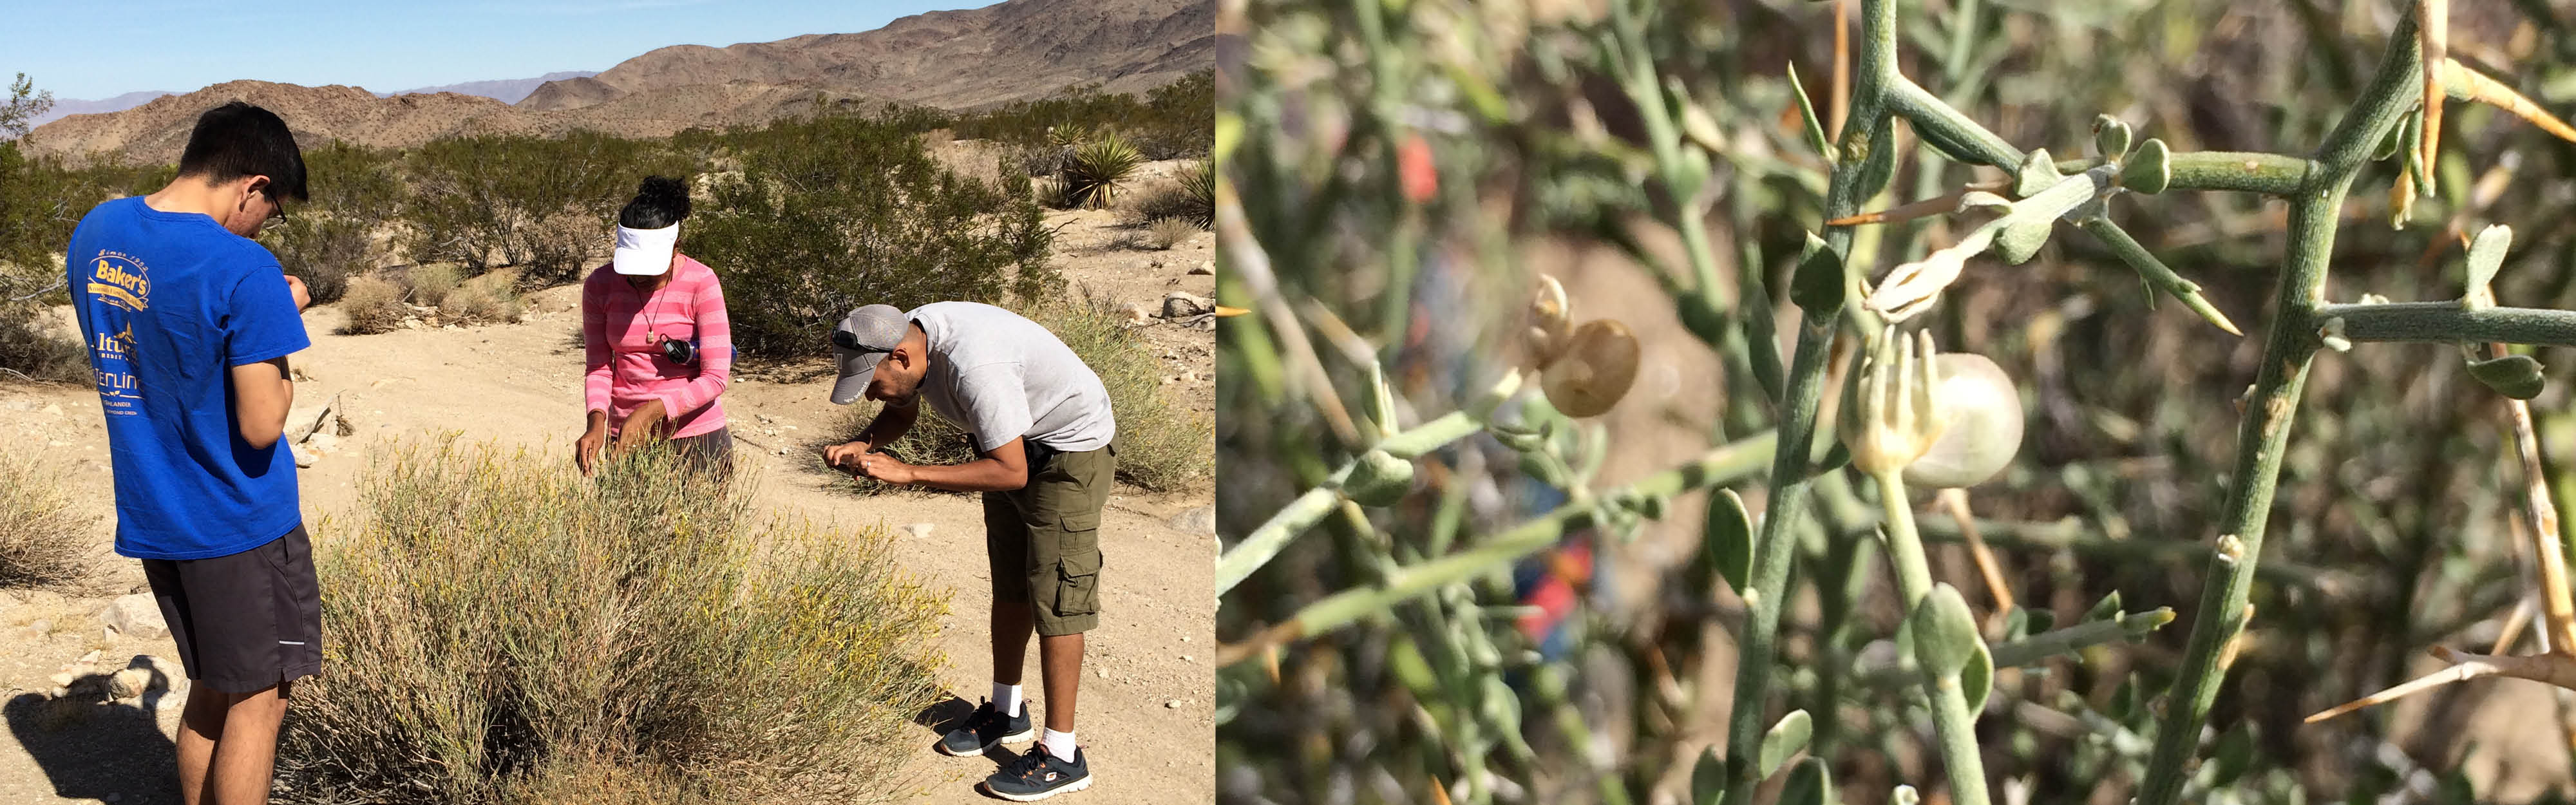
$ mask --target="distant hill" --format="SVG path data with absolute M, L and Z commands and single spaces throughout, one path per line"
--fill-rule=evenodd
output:
M 375 93 L 379 98 L 410 94 L 433 94 L 445 92 L 494 98 L 506 104 L 516 104 L 537 88 L 549 82 L 589 77 L 597 74 L 597 71 L 561 71 L 534 78 L 479 81 L 390 92 Z
M 308 147 L 330 138 L 375 147 L 407 147 L 450 134 L 558 134 L 571 129 L 593 129 L 630 137 L 662 137 L 693 126 L 755 124 L 812 110 L 893 101 L 964 111 L 1053 95 L 1078 84 L 1097 84 L 1110 93 L 1141 92 L 1216 66 L 1215 0 L 1010 0 L 985 8 L 917 14 L 864 33 L 819 34 L 718 48 L 690 45 L 654 49 L 596 74 L 555 74 L 507 105 L 486 81 L 384 97 L 350 86 L 313 87 L 240 80 L 114 112 L 72 115 L 37 127 L 21 143 L 34 153 L 79 156 L 111 151 L 144 163 L 175 161 L 197 113 L 230 100 L 246 100 L 279 113 Z
M 167 91 L 138 91 L 98 100 L 57 100 L 45 114 L 34 117 L 29 122 L 30 128 L 72 115 L 117 112 L 136 107 L 156 98 L 172 94 Z

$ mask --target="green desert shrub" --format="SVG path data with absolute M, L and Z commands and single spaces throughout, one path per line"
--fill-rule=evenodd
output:
M 403 301 L 404 291 L 400 285 L 377 274 L 366 274 L 350 279 L 345 296 L 337 303 L 345 318 L 341 333 L 355 335 L 381 333 L 395 328 L 410 315 L 410 309 Z
M 326 304 L 340 300 L 347 289 L 351 276 L 365 272 L 372 264 L 374 253 L 366 222 L 346 216 L 316 211 L 291 217 L 280 227 L 262 232 L 262 241 L 277 258 L 286 273 L 303 279 L 315 304 Z
M 726 285 L 735 345 L 745 357 L 792 357 L 822 354 L 829 325 L 860 305 L 879 302 L 907 308 L 939 300 L 998 302 L 1042 294 L 1053 278 L 1046 261 L 1051 238 L 1024 180 L 996 185 L 956 175 L 927 153 L 914 126 L 901 119 L 832 118 L 789 121 L 735 135 L 743 145 L 741 179 L 716 182 L 683 233 L 680 248 L 718 271 Z
M 472 275 L 500 266 L 518 266 L 533 281 L 552 282 L 576 279 L 585 257 L 609 248 L 609 223 L 646 174 L 685 175 L 693 172 L 692 162 L 674 147 L 582 131 L 559 138 L 488 136 L 440 139 L 409 152 L 405 165 L 412 190 L 400 213 L 409 225 L 401 244 L 415 261 L 460 263 Z
M 56 476 L 27 460 L 0 460 L 0 587 L 64 583 L 81 576 L 82 538 L 89 519 L 56 480 Z
M 1199 229 L 1212 228 L 1214 214 L 1214 174 L 1207 162 L 1201 161 L 1182 169 L 1170 183 L 1160 184 L 1138 195 L 1126 208 L 1126 219 L 1131 224 L 1144 225 L 1164 220 L 1179 220 Z
M 737 803 L 882 798 L 915 748 L 913 717 L 938 697 L 929 669 L 943 660 L 929 651 L 945 601 L 896 569 L 883 529 L 851 531 L 752 513 L 752 478 L 726 481 L 683 471 L 667 451 L 641 451 L 582 478 L 562 456 L 449 440 L 400 445 L 380 455 L 364 482 L 358 519 L 314 541 L 332 673 L 299 687 L 278 756 L 282 802 L 482 802 L 597 801 L 571 792 L 592 785 L 628 792 L 659 787 L 667 801 Z
M 408 288 L 410 301 L 414 304 L 434 307 L 443 304 L 447 296 L 459 287 L 466 277 L 465 267 L 454 263 L 427 263 L 412 266 L 404 272 L 403 278 Z

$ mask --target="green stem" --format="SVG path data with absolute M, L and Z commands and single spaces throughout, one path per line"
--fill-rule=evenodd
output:
M 2470 310 L 2455 301 L 2375 304 L 2331 304 L 2318 307 L 2310 323 L 2321 328 L 2328 319 L 2342 318 L 2345 338 L 2357 342 L 2492 342 L 2576 347 L 2576 311 L 2498 307 Z
M 1987 165 L 2010 172 L 2016 170 L 2023 157 L 2023 152 L 1911 80 L 1899 74 L 1888 78 L 1887 102 L 1891 111 L 1909 121 L 1923 140 L 1962 162 Z
M 1943 673 L 1924 673 L 1918 676 L 1929 704 L 1953 794 L 1952 801 L 1958 805 L 1986 805 L 1988 798 L 1980 751 L 1976 742 L 1974 724 L 1976 714 L 1970 711 L 1956 670 Z M 1910 502 L 1898 471 L 1875 474 L 1886 523 L 1884 532 L 1904 611 L 1911 612 L 1932 590 L 1934 584 L 1915 524 Z
M 1755 550 L 1747 600 L 1748 617 L 1740 649 L 1728 732 L 1724 805 L 1749 805 L 1755 792 L 1759 746 L 1767 724 L 1770 683 L 1777 657 L 1780 615 L 1788 603 L 1790 561 L 1795 552 L 1794 537 L 1807 515 L 1817 418 L 1831 346 L 1848 299 L 1837 298 L 1804 310 L 1780 411 L 1780 423 L 1771 476 L 1772 487 Z M 1888 115 L 1888 84 L 1896 77 L 1894 0 L 1861 0 L 1862 35 L 1851 107 L 1838 141 L 1843 150 L 1835 164 L 1826 197 L 1824 220 L 1835 220 L 1856 214 L 1862 201 L 1860 183 L 1869 148 L 1887 148 L 1893 144 L 1871 142 L 1871 133 Z M 1835 255 L 1849 257 L 1852 245 L 1852 228 L 1827 226 L 1823 239 Z
M 1989 646 L 1993 665 L 1997 669 L 2032 666 L 2053 657 L 2077 652 L 2087 648 L 2143 635 L 2171 622 L 2176 617 L 2170 608 L 2159 608 L 2150 612 L 2133 613 L 2114 618 L 2080 624 L 2029 636 L 2020 640 Z M 1910 658 L 1904 658 L 1895 666 L 1873 671 L 1866 676 L 1866 684 L 1877 687 L 1892 687 L 1920 680 L 1919 671 L 1911 665 Z
M 1472 548 L 1394 571 L 1383 585 L 1346 590 L 1304 607 L 1281 626 L 1288 629 L 1256 639 L 1280 642 L 1319 635 L 1453 583 L 1465 581 L 1557 543 L 1565 532 L 1589 524 L 1600 507 L 1578 500 L 1476 543 Z M 1637 481 L 1621 491 L 1604 493 L 1599 498 L 1625 495 L 1664 496 L 1727 484 L 1760 473 L 1764 454 L 1774 451 L 1774 437 L 1766 433 L 1708 451 L 1696 460 Z
M 2201 294 L 2199 286 L 2173 271 L 2116 224 L 2103 217 L 2095 216 L 2078 221 L 2078 227 L 2100 239 L 2114 253 L 2149 282 L 2174 297 L 2212 323 L 2232 335 L 2242 336 L 2242 331 Z
M 2169 172 L 2168 190 L 2235 191 L 2287 197 L 2295 195 L 2311 180 L 2318 164 L 2298 157 L 2262 152 L 2197 151 L 2172 153 L 2168 158 Z M 2061 173 L 2072 173 L 2100 164 L 2096 159 L 2063 159 L 2056 163 Z
M 2194 619 L 2194 625 L 2136 802 L 2140 805 L 2174 805 L 2189 779 L 2184 767 L 2196 752 L 2199 735 L 2227 670 L 2219 664 L 2224 647 L 2237 638 L 2248 620 L 2244 616 L 2290 426 L 2318 343 L 2312 324 L 2324 287 L 2339 211 L 2355 171 L 2368 152 L 2420 95 L 2417 22 L 2410 13 L 2391 32 L 2388 52 L 2364 97 L 2331 134 L 2317 157 L 2319 168 L 2291 204 L 2289 252 L 2276 294 L 2278 301 L 2258 379 L 2246 404 L 2221 535 L 2232 535 L 2242 549 L 2214 553 Z

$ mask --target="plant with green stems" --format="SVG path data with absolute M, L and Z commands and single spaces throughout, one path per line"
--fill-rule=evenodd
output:
M 1922 721 L 1899 708 L 1871 707 L 1866 724 L 1879 726 L 1880 738 L 1847 723 L 1855 700 L 1877 704 L 1873 690 L 1917 688 L 1922 675 L 1908 628 L 1903 640 L 1910 645 L 1892 656 L 1839 637 L 1866 628 L 1874 614 L 1864 605 L 1871 551 L 1883 545 L 1867 535 L 1885 519 L 1877 510 L 1892 496 L 1855 484 L 1836 466 L 1840 461 L 1821 410 L 1833 390 L 1837 349 L 1868 341 L 1892 318 L 1974 344 L 1952 330 L 1956 320 L 1996 315 L 1976 306 L 1973 295 L 2003 282 L 1951 284 L 1962 272 L 1974 276 L 1989 252 L 2019 263 L 2046 252 L 2119 264 L 2136 271 L 2156 295 L 2173 298 L 2229 334 L 2238 331 L 2222 310 L 2251 309 L 2249 285 L 2227 266 L 2264 269 L 2269 279 L 2270 259 L 2244 254 L 2244 245 L 2178 247 L 2167 221 L 2111 214 L 2120 197 L 2162 192 L 2161 210 L 2189 223 L 2194 204 L 2203 204 L 2222 236 L 2249 231 L 2236 221 L 2244 209 L 2267 199 L 2303 198 L 2325 187 L 2324 169 L 2332 159 L 2214 151 L 2193 144 L 2191 131 L 2159 132 L 2159 141 L 2135 142 L 2124 126 L 2106 124 L 2090 159 L 2061 160 L 2030 155 L 2009 144 L 2030 136 L 2029 107 L 1997 118 L 2017 126 L 2010 139 L 1969 123 L 1963 98 L 1983 101 L 1982 88 L 1994 85 L 1978 76 L 2024 53 L 2025 61 L 2082 66 L 2096 59 L 2109 71 L 2121 61 L 2050 54 L 2054 47 L 2026 46 L 2018 49 L 1980 40 L 1995 34 L 1977 2 L 1943 4 L 1948 16 L 1937 18 L 1946 28 L 1896 14 L 1892 7 L 1862 6 L 1859 69 L 1852 71 L 1849 113 L 1842 115 L 1802 114 L 1811 121 L 1803 135 L 1772 140 L 1769 123 L 1793 96 L 1803 102 L 1805 91 L 1780 92 L 1776 65 L 1758 45 L 1694 52 L 1693 10 L 1666 9 L 1642 14 L 1635 6 L 1610 5 L 1610 11 L 1633 16 L 1567 24 L 1562 32 L 1530 35 L 1531 63 L 1516 66 L 1579 88 L 1584 105 L 1601 111 L 1609 137 L 1583 133 L 1580 114 L 1567 135 L 1531 126 L 1494 139 L 1519 149 L 1515 166 L 1528 165 L 1527 215 L 1615 242 L 1622 229 L 1600 221 L 1643 212 L 1669 225 L 1681 248 L 1629 248 L 1665 287 L 1683 324 L 1715 350 L 1727 379 L 1709 441 L 1722 449 L 1753 436 L 1765 441 L 1759 452 L 1773 453 L 1761 519 L 1738 515 L 1743 509 L 1726 495 L 1713 496 L 1703 556 L 1709 577 L 1730 583 L 1689 593 L 1710 592 L 1715 604 L 1707 607 L 1738 647 L 1735 683 L 1739 687 L 1726 744 L 1733 755 L 1709 762 L 1697 792 L 1735 800 L 1756 797 L 1755 788 L 1729 779 L 1737 774 L 1767 780 L 1785 769 L 1797 778 L 1792 798 L 1819 788 L 1825 765 L 1791 764 L 1790 736 L 1805 735 L 1809 750 L 1841 776 L 1854 756 L 1875 751 L 1896 758 L 1901 752 L 1887 747 L 1907 741 L 1905 726 Z M 1315 83 L 1349 100 L 1346 108 L 1319 103 L 1315 97 L 1246 95 L 1244 119 L 1232 136 L 1249 152 L 1228 156 L 1233 187 L 1243 200 L 1244 231 L 1237 233 L 1263 249 L 1257 278 L 1241 269 L 1242 240 L 1225 240 L 1231 299 L 1262 309 L 1256 318 L 1239 320 L 1222 336 L 1246 354 L 1269 352 L 1268 366 L 1248 357 L 1249 373 L 1234 373 L 1237 364 L 1227 364 L 1228 378 L 1244 378 L 1274 405 L 1312 403 L 1317 420 L 1333 424 L 1339 402 L 1332 390 L 1364 387 L 1371 359 L 1383 359 L 1400 387 L 1408 353 L 1405 295 L 1426 292 L 1418 278 L 1434 260 L 1420 253 L 1443 248 L 1474 254 L 1484 266 L 1507 267 L 1514 263 L 1493 258 L 1500 251 L 1437 220 L 1443 215 L 1460 215 L 1445 195 L 1453 183 L 1478 181 L 1474 130 L 1464 135 L 1440 122 L 1445 112 L 1508 123 L 1545 119 L 1547 101 L 1513 93 L 1525 89 L 1479 73 L 1461 73 L 1437 54 L 1447 41 L 1430 43 L 1431 57 L 1414 52 L 1409 38 L 1456 19 L 1444 16 L 1446 3 L 1337 3 L 1327 15 L 1335 27 L 1319 50 L 1348 60 L 1349 70 Z M 1342 417 L 1358 427 L 1309 442 L 1284 442 L 1278 449 L 1322 454 L 1282 464 L 1303 483 L 1283 494 L 1297 499 L 1288 512 L 1312 511 L 1283 538 L 1280 519 L 1261 517 L 1269 507 L 1254 508 L 1251 535 L 1288 541 L 1268 546 L 1275 556 L 1312 548 L 1291 573 L 1255 569 L 1242 565 L 1254 555 L 1239 552 L 1250 540 L 1233 543 L 1220 570 L 1226 608 L 1261 612 L 1272 596 L 1294 604 L 1283 613 L 1258 615 L 1269 629 L 1240 645 L 1260 649 L 1227 657 L 1246 660 L 1272 658 L 1280 676 L 1265 688 L 1258 675 L 1230 673 L 1228 706 L 1235 712 L 1282 708 L 1318 700 L 1303 685 L 1352 685 L 1364 703 L 1370 691 L 1408 689 L 1421 709 L 1396 735 L 1381 730 L 1357 735 L 1369 746 L 1437 746 L 1419 767 L 1432 770 L 1433 781 L 1488 779 L 1486 795 L 1508 798 L 1514 783 L 1531 786 L 1531 765 L 1511 756 L 1476 751 L 1485 744 L 1452 741 L 1464 720 L 1492 738 L 1495 724 L 1473 718 L 1493 696 L 1483 684 L 1452 684 L 1453 679 L 1478 680 L 1458 673 L 1443 646 L 1465 640 L 1462 657 L 1474 661 L 1481 651 L 1470 649 L 1489 643 L 1507 674 L 1512 668 L 1566 687 L 1538 684 L 1518 697 L 1519 706 L 1580 700 L 1586 683 L 1603 675 L 1591 666 L 1516 657 L 1508 631 L 1493 629 L 1498 598 L 1510 594 L 1498 581 L 1511 559 L 1545 550 L 1560 534 L 1579 533 L 1592 517 L 1478 523 L 1448 499 L 1465 493 L 1449 478 L 1457 474 L 1512 476 L 1515 456 L 1496 466 L 1438 450 L 1386 458 L 1406 458 L 1409 494 L 1393 495 L 1387 506 L 1363 506 L 1324 483 L 1339 473 L 1357 474 L 1369 462 L 1392 467 L 1383 458 L 1368 458 L 1369 446 L 1384 437 L 1367 412 L 1373 406 L 1353 406 Z M 2142 771 L 2162 762 L 2158 742 L 2182 742 L 2184 759 L 2204 752 L 2199 720 L 2185 730 L 2159 729 L 2151 721 L 2173 719 L 2186 700 L 2174 697 L 2161 714 L 2152 711 L 2160 690 L 2179 691 L 2183 685 L 2166 686 L 2185 674 L 2208 674 L 2187 664 L 2182 674 L 2169 672 L 2171 657 L 2135 664 L 2136 672 L 2084 678 L 2079 687 L 2100 682 L 2091 697 L 2048 696 L 2022 700 L 1998 686 L 1995 698 L 2011 709 L 1985 713 L 1987 767 L 2036 765 L 2017 741 L 2030 724 L 2054 722 L 2084 734 L 2081 748 L 2057 773 L 2082 779 L 2148 779 Z M 1690 646 L 1692 641 L 1614 631 L 1596 640 L 1636 662 L 1636 743 L 1618 758 L 1568 751 L 1581 789 L 1599 788 L 1602 801 L 1639 799 L 1641 791 L 1664 793 L 1678 765 L 1692 766 L 1703 743 L 1683 718 L 1697 715 L 1696 704 L 1725 697 L 1722 691 L 1705 695 L 1687 665 L 1692 659 L 1672 653 L 1675 669 L 1669 673 L 1651 663 L 1659 653 Z M 2000 546 L 2068 546 L 2089 555 L 2198 557 L 2232 568 L 2249 546 L 2244 539 L 2218 540 L 2219 529 L 2201 532 L 2201 540 L 2126 538 L 2123 511 L 2154 503 L 2130 504 L 2096 464 L 2053 458 L 2040 467 L 2057 472 L 2061 467 L 2066 487 L 2061 493 L 2107 513 L 2049 523 L 2002 523 L 1961 517 L 1967 528 L 1931 518 L 1915 527 L 1917 538 L 1955 541 L 1981 531 Z M 2542 332 L 2558 318 L 2556 311 L 2467 309 L 2455 303 L 2420 303 L 2422 311 L 2374 302 L 2358 318 L 2323 320 L 2238 315 L 2277 340 L 2283 330 L 2305 330 L 2316 346 L 2391 339 L 2395 326 L 2386 317 L 2402 318 L 2415 338 L 2487 339 L 2505 331 Z M 2277 770 L 2248 771 L 2246 758 L 2268 753 L 2241 724 L 2225 724 L 2206 752 L 2212 761 L 2169 782 L 2184 800 L 2258 795 L 2285 802 L 2286 790 Z M 2281 558 L 2244 563 L 2242 579 L 2272 581 L 2276 589 L 2263 595 L 2266 619 L 2292 634 L 2315 621 L 2275 611 L 2274 601 L 2286 597 L 2296 604 L 2281 609 L 2319 608 L 2317 601 L 2347 600 L 2353 588 L 2386 584 L 2376 569 L 2320 570 Z M 1753 270 L 1792 262 L 1769 256 L 1804 234 L 1781 222 L 1826 220 L 1817 242 L 1787 273 L 1788 298 L 1804 312 L 1798 351 L 1785 359 L 1762 346 L 1773 341 L 1765 284 L 1782 287 L 1780 271 Z M 1440 151 L 1442 197 L 1411 200 L 1392 178 L 1408 138 L 1429 137 Z M 1319 157 L 1307 163 L 1283 159 L 1263 130 L 1295 115 L 1270 115 L 1267 103 L 1326 121 Z M 1452 409 L 1474 412 L 1474 394 L 1423 394 L 1420 386 L 1394 395 L 1400 423 L 1439 422 Z M 1919 155 L 2005 171 L 2004 180 L 1960 189 L 1920 159 L 1912 168 L 1901 165 L 1896 154 L 1917 155 L 1915 147 L 1894 138 L 1910 129 L 1921 141 Z M 1940 95 L 1893 73 L 1895 41 L 1918 43 L 1935 54 L 1948 37 L 1949 52 L 1938 59 Z M 2206 527 L 2205 518 L 2233 521 L 2245 516 L 2243 491 L 2254 484 L 2253 475 L 2223 467 L 2206 468 L 2207 487 L 2234 486 L 2236 493 L 2205 496 L 2231 506 L 2221 517 L 2177 518 L 2194 532 Z M 2359 415 L 2371 411 L 2354 402 L 2370 395 L 2338 394 L 2322 398 L 2338 417 L 2351 416 L 2338 437 L 2321 435 L 2313 441 L 2370 438 L 2391 426 Z M 1722 595 L 1730 589 L 1749 591 L 1747 603 L 1797 600 L 1805 587 L 1819 592 L 1820 618 L 1798 615 L 1786 621 L 1757 607 L 1736 608 Z M 2280 137 L 2286 141 L 2326 135 L 2333 117 L 2317 115 L 2309 104 L 2283 104 L 2278 108 Z M 2214 657 L 2239 657 L 2277 669 L 2317 664 L 2289 645 L 2254 646 L 2243 651 L 2227 650 L 2243 642 L 2224 639 Z M 1571 726 L 1563 718 L 1537 720 L 1525 731 L 1543 753 L 1546 724 L 1569 740 L 1579 733 L 1600 738 L 1623 727 L 1592 713 Z M 2104 640 L 2142 633 L 2172 616 L 2170 612 L 2097 619 L 2077 625 Z M 1363 291 L 1331 295 L 1327 283 L 1340 280 L 1297 276 L 1322 265 L 1338 271 L 1363 253 L 1374 261 L 1358 266 L 1386 271 L 1349 282 Z M 2494 376 L 2499 391 L 2519 391 L 2533 378 L 2515 361 L 2480 355 L 2482 366 L 2473 377 Z M 2158 412 L 2180 409 L 2182 416 L 2223 419 L 2226 401 L 2172 392 Z M 2328 479 L 2314 448 L 2283 452 L 2274 467 L 2291 466 L 2297 479 Z M 1999 669 L 2012 666 L 2005 649 L 2033 638 L 1997 637 L 1991 625 L 1985 644 Z M 1341 611 L 1330 622 L 1309 621 L 1294 635 L 1282 635 L 1289 624 L 1307 620 L 1311 606 L 1332 601 Z M 2382 275 L 2338 269 L 2347 282 L 2361 276 L 2362 287 L 2407 294 L 2410 285 L 2384 284 Z M 2205 11 L 2208 4 L 2160 3 L 2158 12 L 2191 28 L 2194 10 Z M 1998 614 L 2019 616 L 2023 632 L 2057 633 L 2042 622 L 2047 609 Z M 1386 645 L 1384 667 L 1405 680 L 1430 681 L 1375 687 L 1378 650 Z M 1902 171 L 1917 172 L 1909 198 L 1929 200 L 1925 206 L 1878 201 L 1902 193 Z M 1308 753 L 1305 764 L 1288 764 L 1293 772 L 1368 767 L 1366 764 L 1329 764 Z M 2344 98 L 2363 94 L 2367 74 L 2339 83 L 2321 79 Z M 2377 232 L 2343 238 L 2349 249 L 2389 242 Z M 2400 174 L 2455 169 L 2397 159 Z M 1822 163 L 1780 145 L 1821 143 Z M 2419 623 L 2402 634 L 2446 634 L 2457 626 Z M 1730 66 L 1728 59 L 1772 72 L 1768 81 L 1744 80 L 1745 66 Z M 2339 55 L 2318 56 L 2320 74 L 2354 71 L 2332 63 Z M 2241 633 L 2248 612 L 2242 605 L 2231 610 L 2229 631 Z M 1436 569 L 1470 581 L 1454 586 L 1418 572 Z M 2087 235 L 2055 239 L 2057 221 L 2073 224 Z M 1448 445 L 1484 439 L 1473 423 L 1449 423 L 1470 430 Z M 2121 108 L 2125 115 L 2140 107 L 2087 106 L 2066 128 L 2079 128 L 2090 109 Z M 2087 366 L 2071 383 L 2120 373 Z M 1400 771 L 1408 764 L 1391 762 L 1378 767 L 1397 769 L 1398 779 L 1410 791 L 1418 782 Z M 1269 735 L 1275 717 L 1245 729 L 1245 737 Z M 1842 137 L 1829 137 L 1821 120 L 1843 117 Z M 1849 152 L 1858 140 L 1866 154 L 1888 162 L 1874 167 Z M 2118 584 L 2134 599 L 2171 594 Z M 2354 675 L 2349 669 L 2318 667 L 2317 674 L 2328 679 Z M 1941 214 L 1904 222 L 1900 211 L 1929 209 Z M 2088 293 L 2060 310 L 2106 303 Z M 1278 40 L 1317 36 L 1292 24 Z M 2153 105 L 2153 96 L 2138 101 L 2167 121 L 2179 117 Z M 1280 210 L 1345 209 L 1340 215 L 1295 214 Z M 1522 462 L 1525 475 L 1539 478 L 1545 462 Z M 2471 182 L 2445 174 L 2442 188 L 2466 188 Z M 1813 718 L 1781 717 L 1783 701 Z M 2058 584 L 2100 583 L 2091 571 Z M 2034 483 L 2018 478 L 2011 488 L 2031 497 Z M 1901 265 L 1882 280 L 1867 266 Z M 2391 606 L 2381 591 L 2366 594 L 2374 607 Z M 2455 216 L 2478 206 L 2445 200 Z M 2492 141 L 2452 132 L 2454 144 Z M 2292 529 L 2286 538 L 2295 546 L 2312 538 Z M 1748 679 L 1761 678 L 1754 697 L 1742 693 Z M 2349 130 L 2367 115 L 2348 115 L 2339 125 Z M 1908 228 L 1863 226 L 1870 219 L 1906 225 Z M 2421 152 L 2411 146 L 2386 148 L 2390 155 Z M 1355 346 L 1344 331 L 1356 331 L 1370 339 Z M 1326 311 L 1306 297 L 1342 303 Z M 2327 490 L 2330 504 L 2337 495 L 2360 497 L 2357 492 Z M 2183 194 L 2175 190 L 2228 190 L 2232 193 Z M 1469 52 L 1486 44 L 1465 33 Z M 2108 311 L 2131 314 L 2126 298 Z M 2264 414 L 2250 397 L 2246 409 L 2255 418 Z M 1923 774 L 1898 761 L 1900 776 Z M 1958 314 L 1947 324 L 1929 310 Z M 1506 419 L 1514 411 L 1498 405 L 1495 419 Z M 1266 650 L 1299 639 L 1296 650 Z M 2267 88 L 2267 97 L 2288 97 L 2279 87 Z M 1454 796 L 1468 791 L 1463 782 L 1446 790 Z M 2253 360 L 2242 360 L 2238 372 L 2251 373 Z M 1575 456 L 1594 449 L 1578 439 Z M 1221 117 L 1220 152 L 1229 135 Z M 2465 608 L 2479 613 L 2490 607 L 2481 601 Z M 1356 722 L 1344 715 L 1314 722 Z M 1537 537 L 1519 527 L 1525 522 L 1543 533 Z M 1595 619 L 1601 625 L 1616 625 L 1614 615 Z M 2094 13 L 2065 8 L 2060 17 Z M 1620 452 L 1634 448 L 1625 440 L 1611 446 Z M 1983 242 L 1944 251 L 1973 237 Z M 2222 710 L 2256 710 L 2252 705 L 2229 705 Z M 2356 781 L 2353 792 L 2381 784 Z M 2161 381 L 2151 373 L 2140 382 L 2152 386 Z M 2398 594 L 2393 605 L 2402 609 L 2408 593 Z M 2381 515 L 2389 523 L 2414 514 Z M 2119 681 L 2118 695 L 2099 695 Z M 1302 547 L 1294 537 L 1313 528 Z M 2365 143 L 2387 142 L 2387 137 L 2363 137 Z M 1672 620 L 1688 624 L 1693 615 L 1675 615 Z M 1764 11 L 1722 11 L 1752 17 Z M 2317 504 L 2294 503 L 2304 514 Z M 1295 168 L 1264 171 L 1266 163 Z M 2167 265 L 2186 267 L 2190 280 Z M 2325 453 L 2325 467 L 2342 453 Z M 1468 383 L 1470 390 L 1484 390 L 1481 380 Z M 2394 776 L 2415 774 L 2392 765 Z M 1273 307 L 1263 302 L 1278 297 L 1284 304 Z M 2206 635 L 2193 637 L 2195 646 L 2210 640 Z M 2261 238 L 2231 238 L 2260 245 Z M 2271 506 L 2255 506 L 2253 512 L 2269 513 Z M 1949 120 L 1948 128 L 1924 118 Z

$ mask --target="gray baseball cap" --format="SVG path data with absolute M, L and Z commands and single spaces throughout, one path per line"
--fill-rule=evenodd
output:
M 849 404 L 863 397 L 877 364 L 909 335 L 910 321 L 904 312 L 890 305 L 872 304 L 853 309 L 836 327 L 832 337 L 833 348 L 838 364 L 838 377 L 829 400 L 835 404 Z

